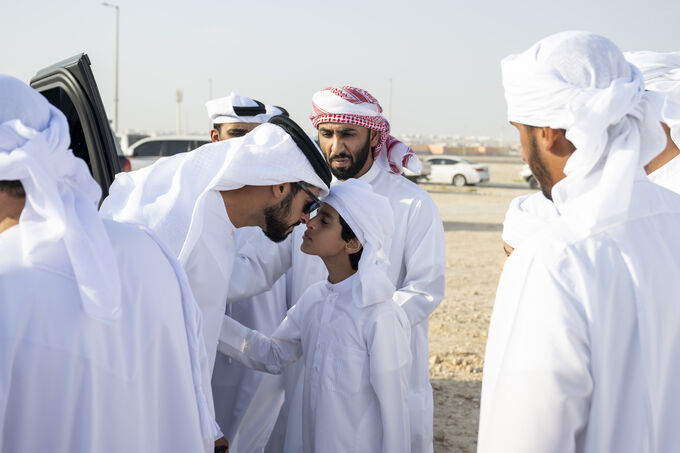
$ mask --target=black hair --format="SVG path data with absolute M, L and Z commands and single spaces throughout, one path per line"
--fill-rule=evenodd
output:
M 320 151 L 311 139 L 300 127 L 300 126 L 291 119 L 283 115 L 276 115 L 269 119 L 268 123 L 274 124 L 280 127 L 289 134 L 298 147 L 303 153 L 319 178 L 329 187 L 332 177 L 328 164 Z
M 213 129 L 216 129 L 219 133 L 221 130 L 221 125 L 224 123 L 214 123 L 213 125 Z
M 301 185 L 305 185 L 307 187 L 305 183 L 301 181 L 299 182 L 293 182 L 289 183 L 290 185 L 290 196 L 293 197 L 301 190 L 302 190 Z
M 22 183 L 18 180 L 0 180 L 0 192 L 5 193 L 12 197 L 21 198 L 26 196 Z
M 355 234 L 353 231 L 342 217 L 343 216 L 338 215 L 340 224 L 342 228 L 341 231 L 341 238 L 345 241 L 349 241 L 353 239 L 357 239 Z M 358 266 L 362 253 L 363 247 L 358 251 L 349 255 L 350 263 L 353 270 L 358 270 Z

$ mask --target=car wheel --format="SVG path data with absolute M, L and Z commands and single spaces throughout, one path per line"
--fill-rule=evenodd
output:
M 457 174 L 453 177 L 452 182 L 452 184 L 457 187 L 461 187 L 465 185 L 466 183 L 466 179 L 463 175 L 459 174 Z
M 530 176 L 527 182 L 528 182 L 531 189 L 535 190 L 539 188 L 539 186 L 538 182 L 533 175 L 531 176 Z

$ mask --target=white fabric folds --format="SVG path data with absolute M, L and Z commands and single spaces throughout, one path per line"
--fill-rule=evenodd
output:
M 553 187 L 552 198 L 561 214 L 568 214 L 575 228 L 587 232 L 621 220 L 629 208 L 633 180 L 643 175 L 643 167 L 665 147 L 665 135 L 659 123 L 660 96 L 645 91 L 643 78 L 639 70 L 627 62 L 620 51 L 612 42 L 601 36 L 586 32 L 571 31 L 556 34 L 542 40 L 523 53 L 505 58 L 501 63 L 509 120 L 526 125 L 566 130 L 566 138 L 577 148 L 567 162 L 564 173 L 568 176 Z
M 388 200 L 384 197 L 375 193 L 369 184 L 353 178 L 333 186 L 329 195 L 322 200 L 333 207 L 349 226 L 363 246 L 363 250 L 358 267 L 361 294 L 355 294 L 354 299 L 360 301 L 365 305 L 369 305 L 391 299 L 396 288 L 388 277 L 389 257 L 389 247 L 394 229 L 393 213 Z
M 214 99 L 207 101 L 205 105 L 210 119 L 214 124 L 232 123 L 236 122 L 253 123 L 265 123 L 273 116 L 285 113 L 277 106 L 265 105 L 248 97 L 231 92 L 229 96 Z
M 315 172 L 308 160 L 289 135 L 281 128 L 272 124 L 262 124 L 244 137 L 208 144 L 193 151 L 160 159 L 152 165 L 134 172 L 118 174 L 101 209 L 101 214 L 115 220 L 141 223 L 150 227 L 179 259 L 183 266 L 203 229 L 205 195 L 211 190 L 220 191 L 237 189 L 246 185 L 273 185 L 289 182 L 303 181 L 321 189 L 322 196 L 328 193 L 328 188 Z
M 48 254 L 51 248 L 64 246 L 69 261 L 61 263 L 62 271 L 74 277 L 78 285 L 83 309 L 88 315 L 98 319 L 113 322 L 119 318 L 121 292 L 120 287 L 121 282 L 115 262 L 113 250 L 97 210 L 102 191 L 90 174 L 84 161 L 75 158 L 70 148 L 69 124 L 63 114 L 38 93 L 22 82 L 8 75 L 0 75 L 0 180 L 20 180 L 26 193 L 26 203 L 20 218 L 23 259 L 27 265 L 36 265 Z
M 671 131 L 671 137 L 676 146 L 680 147 L 680 52 L 670 52 L 666 53 L 646 51 L 624 53 L 625 58 L 640 69 L 644 79 L 646 89 L 663 95 L 665 99 L 661 115 L 662 121 L 668 125 Z
M 506 213 L 503 225 L 502 240 L 515 249 L 522 243 L 536 235 L 550 225 L 550 223 L 560 216 L 553 203 L 544 196 L 542 192 L 531 193 L 514 198 L 511 202 Z

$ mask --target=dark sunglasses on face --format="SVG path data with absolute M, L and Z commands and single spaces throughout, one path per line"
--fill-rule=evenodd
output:
M 307 215 L 323 206 L 323 202 L 315 195 L 301 182 L 295 183 L 313 200 L 305 205 L 303 209 L 303 214 Z

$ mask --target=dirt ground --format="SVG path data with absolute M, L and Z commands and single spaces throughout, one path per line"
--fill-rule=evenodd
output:
M 511 198 L 530 192 L 529 187 L 518 178 L 522 164 L 519 159 L 488 158 L 483 161 L 489 167 L 490 181 L 482 185 L 459 188 L 448 186 L 423 184 L 438 206 L 444 223 L 447 253 L 447 285 L 444 300 L 431 317 L 429 331 L 430 357 L 430 376 L 434 394 L 434 453 L 455 452 L 475 452 L 476 446 L 482 373 L 487 332 L 497 284 L 504 255 L 501 237 L 503 217 Z

